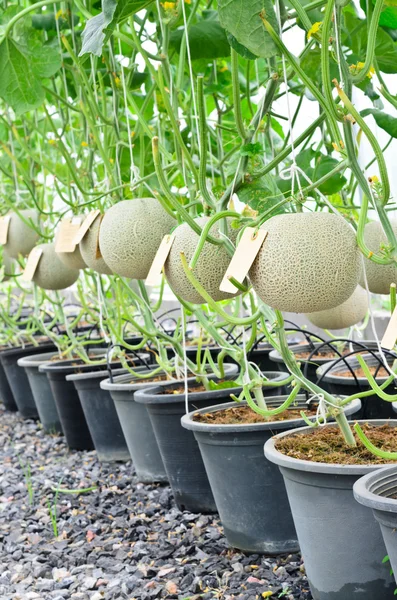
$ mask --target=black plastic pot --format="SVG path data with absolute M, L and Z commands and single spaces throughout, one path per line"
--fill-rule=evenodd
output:
M 100 388 L 110 394 L 115 406 L 121 427 L 139 480 L 146 483 L 157 482 L 167 482 L 167 476 L 159 450 L 150 419 L 145 406 L 135 402 L 135 393 L 144 386 L 153 387 L 153 382 L 146 383 L 133 377 L 129 372 L 127 374 L 115 377 L 112 381 L 108 379 L 100 381 Z
M 260 553 L 272 555 L 299 551 L 299 547 L 282 475 L 276 465 L 263 458 L 263 444 L 274 435 L 286 430 L 301 427 L 304 423 L 303 419 L 292 419 L 283 421 L 246 424 L 209 424 L 193 420 L 196 414 L 215 413 L 220 410 L 237 407 L 235 401 L 192 412 L 182 417 L 182 426 L 192 431 L 198 443 L 227 540 L 230 545 L 245 552 Z M 266 399 L 267 406 L 274 409 L 286 400 L 287 396 L 277 396 Z M 299 395 L 291 409 L 307 408 L 307 395 Z M 349 415 L 357 412 L 362 404 L 357 400 L 344 411 Z
M 26 373 L 17 364 L 19 359 L 25 356 L 38 354 L 54 350 L 53 344 L 42 344 L 38 346 L 28 345 L 23 348 L 21 347 L 4 350 L 0 352 L 0 361 L 2 365 L 14 398 L 15 402 L 22 417 L 29 418 L 38 419 L 39 415 L 37 409 Z
M 87 423 L 99 460 L 103 462 L 126 461 L 130 460 L 130 455 L 115 407 L 113 399 L 108 391 L 100 388 L 100 382 L 108 378 L 108 371 L 94 372 L 66 375 L 66 381 L 72 382 L 78 394 Z M 124 369 L 113 370 L 114 375 L 125 373 Z M 138 367 L 139 371 L 146 368 Z
M 325 358 L 311 358 L 309 363 L 306 357 L 300 357 L 296 359 L 301 363 L 301 369 L 303 373 L 305 373 L 307 378 L 311 381 L 315 383 L 317 379 L 316 371 L 319 366 L 332 362 L 335 359 Z M 307 352 L 311 353 L 314 348 L 318 348 L 322 344 L 316 342 L 311 345 L 309 344 L 294 345 L 290 346 L 290 350 L 296 355 Z M 269 354 L 269 360 L 278 365 L 276 366 L 282 371 L 286 370 L 285 362 L 281 354 L 277 350 L 273 349 Z M 329 347 L 325 347 L 324 351 L 329 351 Z M 334 357 L 337 357 L 336 353 Z M 326 386 L 322 386 L 326 389 Z
M 155 434 L 177 505 L 183 510 L 188 510 L 192 512 L 216 512 L 216 505 L 197 442 L 192 432 L 185 429 L 181 426 L 181 419 L 186 412 L 185 393 L 164 393 L 164 386 L 156 386 L 136 393 L 136 402 L 145 404 L 149 413 Z M 230 393 L 238 393 L 242 388 L 226 389 L 198 392 L 190 392 L 188 398 L 188 410 L 205 408 L 230 400 Z M 285 379 L 288 375 L 284 373 L 273 372 L 264 374 L 274 381 Z M 166 385 L 169 391 L 181 387 L 181 383 Z M 275 395 L 281 388 L 268 388 Z M 228 369 L 237 369 L 236 365 L 229 364 Z M 233 377 L 233 371 L 230 371 L 229 379 Z
M 16 412 L 18 409 L 11 389 L 9 384 L 3 367 L 0 360 L 0 399 L 3 403 L 5 409 L 9 411 Z
M 347 362 L 353 372 L 360 366 L 356 356 L 350 356 L 343 361 L 332 364 L 324 365 L 317 370 L 317 374 L 320 387 L 324 381 L 330 392 L 335 395 L 342 396 L 348 396 L 360 392 L 369 391 L 371 387 L 366 377 L 353 375 L 346 365 Z M 390 402 L 384 401 L 375 392 L 368 397 L 362 399 L 362 409 L 358 418 L 366 419 L 389 418 L 393 416 L 393 408 Z M 380 363 L 375 356 L 368 354 L 363 354 L 362 357 L 369 366 L 380 366 Z M 384 391 L 389 394 L 396 394 L 396 383 L 392 383 Z M 387 377 L 374 376 L 376 381 L 380 386 L 386 381 Z M 394 358 L 386 357 L 390 366 Z M 346 372 L 348 376 L 337 375 L 342 372 Z M 379 352 L 375 354 L 379 357 Z
M 103 371 L 107 368 L 105 364 L 96 365 L 86 364 L 72 359 L 44 364 L 39 367 L 39 370 L 47 375 L 58 411 L 63 431 L 69 448 L 80 450 L 89 450 L 94 449 L 94 445 L 86 420 L 77 391 L 73 383 L 66 380 L 66 376 L 75 373 L 81 373 L 93 371 Z M 92 350 L 92 353 L 98 355 L 98 358 L 103 355 L 103 350 Z M 114 363 L 113 367 L 120 367 L 120 363 Z
M 350 465 L 328 464 L 296 459 L 281 453 L 275 448 L 275 440 L 281 437 L 298 435 L 302 433 L 313 433 L 313 428 L 307 427 L 279 434 L 265 443 L 265 456 L 271 462 L 278 465 L 283 476 L 311 591 L 314 600 L 393 600 L 395 585 L 389 573 L 389 566 L 382 563 L 386 550 L 379 527 L 374 518 L 370 509 L 360 505 L 354 500 L 353 485 L 362 476 L 377 469 L 376 465 Z M 373 425 L 381 425 L 389 423 L 397 427 L 397 421 L 387 421 L 379 420 L 369 422 Z
M 383 467 L 378 470 L 363 477 L 356 482 L 353 489 L 355 499 L 364 506 L 372 509 L 375 518 L 379 524 L 389 559 L 396 583 L 397 583 L 397 539 L 396 535 L 397 527 L 397 466 Z
M 47 377 L 45 373 L 39 371 L 39 366 L 48 362 L 52 357 L 57 355 L 57 352 L 55 351 L 31 355 L 18 359 L 17 363 L 20 368 L 25 371 L 40 419 L 44 429 L 48 432 L 62 432 L 62 427 L 60 421 L 58 412 L 50 385 Z

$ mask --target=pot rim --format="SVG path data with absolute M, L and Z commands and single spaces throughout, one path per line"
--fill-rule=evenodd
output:
M 275 362 L 285 362 L 278 350 L 274 349 L 269 354 L 269 358 Z M 289 346 L 290 350 L 291 350 L 295 353 L 296 350 L 300 350 L 304 352 L 309 347 L 310 349 L 310 343 L 304 344 L 294 344 Z M 317 358 L 313 360 L 315 360 L 317 364 L 321 364 L 321 366 L 327 366 L 329 363 L 334 361 L 336 359 L 324 358 Z M 360 343 L 366 344 L 371 350 L 373 345 L 375 350 L 378 348 L 376 340 L 364 340 Z M 313 342 L 313 344 L 316 348 L 323 345 L 323 342 Z M 303 358 L 298 360 L 303 363 L 307 362 L 307 359 Z M 355 341 L 352 339 L 352 343 L 354 346 Z M 332 344 L 332 340 L 325 340 L 328 341 Z
M 103 374 L 106 373 L 106 377 L 108 380 L 108 369 L 105 368 L 101 370 L 82 372 L 84 373 L 73 373 L 65 376 L 67 381 L 76 381 L 88 379 L 93 379 L 103 377 Z M 117 369 L 112 369 L 112 373 L 118 376 L 128 373 L 127 369 L 123 368 L 115 368 Z M 146 366 L 140 365 L 135 368 L 136 371 L 141 370 L 147 370 Z
M 221 433 L 255 431 L 274 429 L 283 429 L 296 428 L 298 423 L 304 423 L 303 418 L 278 421 L 266 421 L 258 423 L 219 424 L 211 424 L 194 421 L 193 418 L 196 414 L 214 412 L 236 406 L 247 406 L 246 400 L 240 403 L 230 402 L 192 411 L 184 415 L 181 419 L 182 426 L 186 429 L 198 432 L 213 433 Z M 348 416 L 358 411 L 361 407 L 361 401 L 357 398 L 346 407 L 345 414 Z M 288 398 L 287 394 L 286 395 L 272 396 L 266 399 L 268 404 L 275 404 L 278 400 L 278 406 Z M 306 394 L 298 394 L 296 400 L 301 400 L 306 402 Z M 314 420 L 315 416 L 307 418 Z
M 135 395 L 135 401 L 145 404 L 177 404 L 185 401 L 185 393 L 175 394 L 161 394 L 162 387 L 184 384 L 184 379 L 179 382 L 165 382 L 165 384 L 148 387 L 138 391 Z M 189 392 L 187 401 L 192 402 L 201 400 L 206 396 L 210 395 L 216 397 L 230 396 L 231 393 L 240 393 L 243 388 L 239 385 L 231 388 L 225 388 L 213 390 L 206 390 L 198 392 Z M 290 375 L 286 372 L 276 371 L 262 371 L 264 375 L 272 373 L 276 376 L 271 381 L 282 381 Z M 233 375 L 233 372 L 229 374 L 225 370 L 225 375 Z M 192 380 L 194 377 L 188 379 Z M 217 379 L 215 376 L 213 379 Z
M 356 385 L 356 380 L 361 383 L 369 382 L 365 376 L 356 376 L 356 379 L 351 376 L 350 371 L 349 376 L 345 377 L 332 373 L 336 369 L 340 372 L 347 372 L 348 370 L 343 361 L 340 361 L 331 367 L 327 364 L 320 365 L 316 371 L 317 378 L 320 378 L 325 370 L 328 370 L 322 378 L 323 381 L 336 383 L 336 382 L 347 385 Z M 370 366 L 378 365 L 379 363 L 372 354 L 364 354 L 361 356 L 369 358 L 365 362 Z M 352 368 L 359 366 L 356 356 L 351 356 L 346 358 L 346 362 L 352 363 Z M 382 383 L 387 380 L 389 376 L 376 376 L 376 382 Z M 381 364 L 379 368 L 383 368 Z M 379 352 L 375 353 L 379 355 Z
M 102 381 L 100 385 L 102 389 L 105 389 L 111 391 L 124 391 L 126 392 L 140 390 L 145 383 L 145 380 L 140 380 L 135 383 L 131 383 L 131 379 L 135 377 L 130 373 L 125 373 L 127 374 L 115 377 L 113 383 L 108 379 Z M 167 384 L 178 384 L 183 383 L 184 379 L 172 381 L 166 380 L 158 382 L 146 382 L 146 387 L 160 387 Z M 238 372 L 238 366 L 233 363 L 224 363 L 225 370 L 225 374 L 231 375 Z M 150 365 L 152 371 L 158 367 L 158 365 Z M 192 376 L 187 378 L 190 380 L 195 379 L 195 376 Z
M 18 366 L 23 367 L 38 367 L 42 364 L 46 363 L 51 357 L 57 355 L 57 349 L 52 352 L 48 352 L 40 354 L 35 354 L 20 358 L 17 362 Z
M 47 373 L 55 372 L 60 373 L 68 371 L 71 367 L 82 368 L 89 367 L 100 369 L 100 367 L 107 368 L 106 353 L 106 349 L 102 348 L 95 348 L 90 350 L 90 353 L 97 355 L 101 358 L 103 356 L 105 361 L 96 365 L 91 365 L 87 363 L 83 363 L 75 365 L 71 364 L 75 361 L 82 360 L 77 358 L 75 359 L 66 358 L 56 362 L 50 361 L 42 363 L 39 367 L 39 371 Z M 138 352 L 136 353 L 145 360 L 150 358 L 150 353 Z M 89 372 L 89 369 L 86 371 Z
M 397 499 L 390 498 L 379 494 L 373 489 L 377 483 L 395 483 L 397 492 L 397 465 L 381 465 L 374 471 L 367 474 L 356 481 L 353 487 L 354 498 L 361 504 L 372 509 L 388 512 L 397 513 Z
M 291 435 L 298 435 L 301 433 L 315 432 L 312 427 L 308 426 L 280 433 L 269 439 L 264 446 L 265 457 L 271 462 L 281 467 L 293 470 L 331 475 L 363 475 L 380 467 L 378 465 L 352 465 L 332 464 L 316 462 L 290 457 L 278 451 L 275 446 L 275 440 Z M 368 423 L 374 425 L 378 425 L 391 424 L 397 427 L 397 419 L 379 419 L 375 420 L 360 420 L 355 422 L 364 425 Z M 327 427 L 336 427 L 338 423 L 328 423 Z

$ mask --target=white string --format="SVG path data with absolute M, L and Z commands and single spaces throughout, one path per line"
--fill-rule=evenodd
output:
M 181 305 L 181 319 L 182 323 L 183 351 L 183 355 L 184 383 L 185 409 L 187 415 L 189 413 L 188 396 L 188 386 L 187 365 L 186 342 L 185 314 L 183 305 Z
M 310 404 L 314 399 L 318 399 L 318 404 L 317 408 L 315 421 L 318 427 L 325 427 L 327 424 L 327 405 L 335 408 L 340 410 L 340 406 L 331 402 L 330 400 L 326 399 L 322 393 L 316 393 L 307 400 L 306 404 Z
M 137 173 L 137 170 L 134 163 L 133 150 L 130 125 L 128 105 L 127 104 L 127 97 L 124 67 L 122 63 L 122 59 L 121 57 L 120 61 L 121 77 L 121 81 L 123 90 L 124 106 L 125 115 L 127 127 L 129 149 L 131 169 L 130 167 L 130 183 L 131 187 L 134 184 Z M 119 52 L 120 56 L 123 57 L 122 53 L 120 37 L 118 40 Z
M 185 4 L 184 0 L 182 2 L 182 11 L 184 24 L 184 28 L 186 37 L 186 45 L 188 61 L 189 72 L 190 82 L 192 93 L 193 106 L 194 114 L 194 118 L 199 151 L 201 152 L 200 141 L 200 137 L 197 130 L 198 124 L 198 114 L 195 93 L 193 73 L 192 63 L 190 49 L 188 30 L 186 15 Z M 192 127 L 192 138 L 194 129 Z M 192 148 L 193 146 L 193 138 L 192 140 Z

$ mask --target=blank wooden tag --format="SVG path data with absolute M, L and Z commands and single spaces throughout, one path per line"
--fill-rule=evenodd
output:
M 81 225 L 81 217 L 73 217 L 72 219 L 68 218 L 62 219 L 57 235 L 55 250 L 58 253 L 71 253 L 75 251 L 76 245 L 76 235 L 80 229 Z
M 10 215 L 6 215 L 0 218 L 0 244 L 5 245 L 7 242 L 9 225 L 11 216 Z
M 391 350 L 393 349 L 397 339 L 397 306 L 394 310 L 381 342 L 381 347 Z
M 90 212 L 85 219 L 81 225 L 78 231 L 74 240 L 75 244 L 75 246 L 80 243 L 97 217 L 98 217 L 100 213 L 100 212 L 99 208 L 95 210 Z
M 175 236 L 174 234 L 166 234 L 163 238 L 150 268 L 148 275 L 146 279 L 146 284 L 151 286 L 158 285 L 161 280 L 161 274 L 165 263 L 167 259 L 173 243 Z
M 38 265 L 41 257 L 43 253 L 43 249 L 38 247 L 33 248 L 28 257 L 24 271 L 21 278 L 25 281 L 30 281 L 32 280 Z
M 237 289 L 230 280 L 230 276 L 236 279 L 239 283 L 243 283 L 268 233 L 265 229 L 256 229 L 248 226 L 244 231 L 241 237 L 235 252 L 227 269 L 220 286 L 220 290 L 232 294 L 236 293 Z

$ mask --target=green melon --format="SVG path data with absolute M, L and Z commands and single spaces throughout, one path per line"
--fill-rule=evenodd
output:
M 32 280 L 40 287 L 47 290 L 59 290 L 64 289 L 72 285 L 78 278 L 80 270 L 68 268 L 59 258 L 55 250 L 55 246 L 54 242 L 49 244 L 41 244 L 37 246 L 43 250 L 43 252 Z
M 361 270 L 361 259 L 354 232 L 348 224 L 339 216 L 328 213 L 296 213 L 275 216 L 264 223 L 263 228 L 267 230 L 268 234 L 250 270 L 249 274 L 255 290 L 260 298 L 271 307 L 281 310 L 299 313 L 305 313 L 325 310 L 340 305 L 352 295 L 357 285 Z
M 199 237 L 186 222 L 174 230 L 175 238 L 167 260 L 165 264 L 165 273 L 167 281 L 174 293 L 186 301 L 196 304 L 201 304 L 205 301 L 188 280 L 183 269 L 180 258 L 180 252 L 184 252 L 188 263 L 192 258 L 198 243 Z M 228 253 L 224 247 L 205 242 L 198 261 L 193 271 L 194 275 L 214 300 L 218 301 L 234 297 L 240 293 L 230 294 L 218 290 L 231 259 Z M 220 237 L 219 230 L 220 222 L 216 222 L 209 232 L 214 237 Z M 209 217 L 200 217 L 195 220 L 202 229 L 208 221 Z M 229 227 L 229 237 L 235 243 L 238 231 Z M 229 224 L 232 219 L 228 219 Z
M 106 212 L 101 224 L 99 238 L 100 250 L 107 265 L 117 274 L 134 279 L 146 279 L 152 263 L 162 239 L 176 224 L 175 219 L 167 213 L 156 198 L 141 198 L 143 199 L 124 200 L 114 205 Z
M 353 326 L 361 321 L 365 318 L 368 308 L 368 299 L 366 291 L 358 285 L 354 292 L 345 302 L 334 308 L 307 314 L 309 321 L 314 325 L 323 329 L 334 330 L 342 329 Z
M 379 265 L 370 260 L 365 257 L 364 261 L 369 291 L 373 293 L 382 294 L 389 294 L 391 283 L 397 283 L 397 265 Z M 381 225 L 377 220 L 366 224 L 364 231 L 364 240 L 368 249 L 375 254 L 379 253 L 381 249 L 381 245 L 387 246 L 389 243 Z M 390 222 L 394 232 L 397 236 L 397 220 L 391 218 Z M 362 273 L 360 279 L 360 285 L 365 288 L 365 281 Z
M 7 241 L 4 248 L 10 258 L 18 258 L 18 255 L 27 256 L 36 244 L 39 238 L 39 234 L 34 229 L 30 227 L 22 220 L 18 214 L 10 212 L 10 220 L 8 230 Z M 26 220 L 31 220 L 38 226 L 39 223 L 37 211 L 32 209 L 21 210 L 20 213 Z
M 13 259 L 8 256 L 7 252 L 3 249 L 2 254 L 2 266 L 4 266 L 4 273 L 5 275 L 2 281 L 5 282 L 10 280 L 12 278 L 7 275 L 12 275 L 15 273 L 17 264 Z
M 109 275 L 113 273 L 102 257 L 96 259 L 97 243 L 101 223 L 101 219 L 99 215 L 95 220 L 82 240 L 79 245 L 82 258 L 86 265 L 93 270 L 99 273 Z

